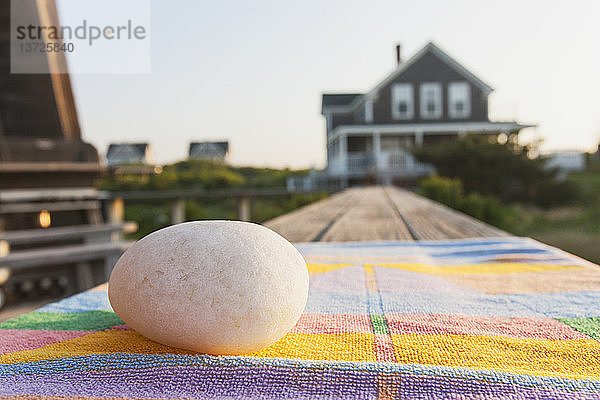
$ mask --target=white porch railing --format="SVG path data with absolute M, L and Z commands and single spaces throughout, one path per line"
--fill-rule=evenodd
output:
M 343 159 L 337 158 L 331 159 L 328 166 L 330 174 L 341 175 L 384 174 L 390 176 L 419 176 L 426 175 L 434 171 L 431 165 L 417 161 L 411 153 L 407 151 L 385 152 L 380 152 L 380 157 L 377 159 L 374 153 L 367 152 L 355 153 L 348 153 L 345 158 L 345 164 Z
M 378 166 L 379 171 L 392 173 L 397 172 L 405 172 L 409 175 L 422 175 L 430 173 L 433 171 L 433 166 L 417 161 L 411 153 L 404 151 L 399 152 L 382 152 Z
M 357 173 L 361 173 L 376 172 L 377 168 L 376 160 L 374 154 L 365 152 L 366 153 L 352 153 L 348 154 L 347 159 L 347 170 L 349 174 Z

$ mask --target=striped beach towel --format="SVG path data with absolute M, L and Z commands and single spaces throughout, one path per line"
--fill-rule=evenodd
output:
M 293 330 L 277 343 L 257 353 L 240 356 L 210 356 L 168 347 L 148 340 L 126 326 L 111 310 L 104 287 L 87 291 L 0 324 L 0 394 L 8 398 L 45 398 L 58 396 L 85 398 L 338 398 L 367 399 L 430 398 L 467 399 L 500 398 L 523 399 L 600 399 L 600 269 L 595 265 L 529 238 L 512 238 L 414 242 L 305 243 L 296 245 L 309 263 L 310 291 L 306 310 Z

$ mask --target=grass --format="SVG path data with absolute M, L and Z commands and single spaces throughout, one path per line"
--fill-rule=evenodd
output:
M 562 230 L 564 231 L 550 232 L 546 231 L 540 232 L 531 232 L 530 237 L 540 241 L 562 249 L 571 253 L 579 256 L 600 265 L 600 234 L 596 234 L 584 233 L 571 230 Z
M 525 209 L 518 225 L 512 229 L 513 233 L 534 238 L 548 244 L 555 246 L 591 261 L 600 264 L 600 172 L 592 171 L 570 174 L 568 179 L 578 185 L 581 194 L 579 203 L 573 205 L 545 210 L 533 209 Z

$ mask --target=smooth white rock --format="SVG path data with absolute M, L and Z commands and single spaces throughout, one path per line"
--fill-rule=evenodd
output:
M 179 224 L 162 229 L 143 238 L 127 250 L 118 261 L 110 277 L 108 294 L 111 305 L 120 318 L 141 334 L 155 341 L 172 346 L 210 354 L 244 354 L 262 349 L 282 338 L 297 322 L 306 304 L 308 293 L 308 272 L 304 259 L 292 244 L 276 233 L 260 225 L 236 221 L 198 221 Z

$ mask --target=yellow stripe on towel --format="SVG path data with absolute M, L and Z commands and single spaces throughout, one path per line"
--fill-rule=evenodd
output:
M 307 263 L 308 271 L 311 274 L 319 274 L 324 273 L 354 265 L 357 265 L 349 263 L 331 264 L 311 263 Z
M 199 354 L 194 352 L 166 346 L 150 340 L 134 331 L 107 330 L 102 332 L 98 332 L 74 339 L 47 345 L 41 348 L 16 352 L 0 355 L 0 364 L 11 364 L 64 358 L 105 354 L 123 353 L 144 354 Z M 377 361 L 373 347 L 374 335 L 370 333 L 314 334 L 290 333 L 274 344 L 263 350 L 247 355 L 255 357 L 277 357 L 299 359 L 341 361 Z
M 600 379 L 600 343 L 592 339 L 564 340 L 522 339 L 503 337 L 460 335 L 392 335 L 396 358 L 398 363 L 437 365 L 483 369 L 489 369 L 510 372 L 563 377 Z
M 554 271 L 568 269 L 582 269 L 587 267 L 572 265 L 556 265 L 529 263 L 510 263 L 488 264 L 457 265 L 447 266 L 435 266 L 423 264 L 401 263 L 382 263 L 380 264 L 366 264 L 367 266 L 376 267 L 383 267 L 399 269 L 420 273 L 429 274 L 502 274 L 528 272 L 539 272 Z

